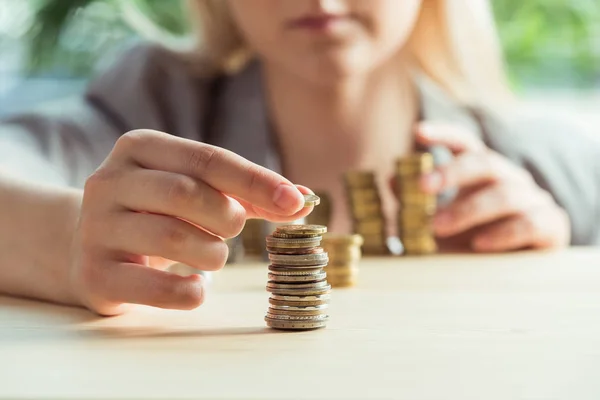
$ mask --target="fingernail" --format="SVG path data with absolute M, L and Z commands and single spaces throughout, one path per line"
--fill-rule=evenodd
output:
M 420 184 L 422 190 L 429 193 L 437 193 L 441 189 L 442 185 L 442 175 L 438 172 L 433 172 L 422 176 Z
M 294 186 L 287 184 L 280 184 L 275 191 L 273 196 L 273 200 L 276 205 L 280 208 L 287 214 L 291 215 L 300 210 L 304 203 L 304 199 L 300 191 Z

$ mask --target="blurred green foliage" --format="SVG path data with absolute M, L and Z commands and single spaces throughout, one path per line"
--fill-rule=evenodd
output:
M 571 85 L 587 85 L 600 80 L 600 0 L 492 0 L 496 16 L 501 39 L 508 63 L 510 74 L 516 84 L 556 84 L 561 81 Z M 19 0 L 31 2 L 33 16 L 27 38 L 29 51 L 28 64 L 32 72 L 44 71 L 59 66 L 79 75 L 88 75 L 100 56 L 135 34 L 124 19 L 123 5 L 134 6 L 166 32 L 176 35 L 184 35 L 188 29 L 185 17 L 185 9 L 181 0 Z

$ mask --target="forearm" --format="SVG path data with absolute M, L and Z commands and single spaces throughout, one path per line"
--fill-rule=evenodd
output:
M 0 293 L 36 298 L 68 304 L 78 303 L 69 285 L 69 270 L 72 238 L 76 228 L 82 196 L 80 191 L 69 189 L 44 187 L 10 178 L 0 172 Z

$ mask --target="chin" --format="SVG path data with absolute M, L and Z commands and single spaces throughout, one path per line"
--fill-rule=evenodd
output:
M 309 81 L 316 84 L 326 86 L 336 86 L 369 73 L 374 67 L 371 63 L 367 62 L 370 59 L 365 55 L 360 56 L 349 54 L 330 54 L 326 55 L 321 55 L 312 59 L 308 63 L 306 60 L 295 65 L 295 68 L 300 75 Z

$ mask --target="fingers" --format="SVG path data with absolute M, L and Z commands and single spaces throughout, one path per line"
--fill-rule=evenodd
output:
M 475 236 L 472 241 L 472 246 L 476 251 L 485 252 L 494 252 L 516 250 L 529 247 L 538 248 L 562 247 L 568 245 L 570 238 L 569 228 L 570 224 L 568 216 L 564 210 L 553 207 L 545 207 L 532 212 L 514 216 L 500 221 L 484 229 Z
M 174 216 L 190 222 L 222 238 L 229 238 L 237 236 L 244 227 L 246 216 L 246 211 L 236 200 L 224 195 L 203 182 L 184 175 L 167 172 L 137 168 L 132 170 L 119 180 L 116 192 L 117 202 L 130 210 Z
M 458 198 L 446 208 L 439 211 L 434 219 L 434 227 L 436 234 L 442 237 L 452 236 L 478 226 L 486 224 L 502 218 L 533 209 L 536 205 L 549 204 L 549 199 L 541 193 L 536 193 L 532 190 L 515 185 L 503 184 L 491 185 Z
M 304 207 L 296 213 L 290 216 L 283 216 L 269 212 L 240 199 L 236 199 L 247 210 L 247 218 L 258 218 L 267 220 L 272 222 L 281 223 L 296 221 L 306 217 L 308 215 L 313 211 L 314 207 Z M 295 185 L 302 194 L 315 194 L 309 189 L 300 185 Z
M 90 300 L 90 308 L 103 315 L 113 315 L 119 312 L 115 306 L 125 303 L 145 305 L 169 309 L 191 310 L 201 305 L 204 299 L 204 282 L 202 276 L 194 275 L 183 277 L 163 271 L 148 268 L 142 265 L 127 263 L 109 265 L 104 268 L 97 268 L 88 280 L 88 289 L 95 294 Z
M 485 145 L 475 134 L 464 129 L 459 126 L 449 124 L 424 122 L 417 125 L 416 130 L 416 139 L 418 143 L 427 146 L 434 146 L 439 145 L 444 146 L 455 153 L 470 152 L 480 151 L 485 149 Z
M 124 211 L 112 217 L 106 224 L 110 232 L 105 235 L 106 239 L 105 245 L 109 250 L 126 254 L 141 254 L 151 256 L 158 256 L 186 264 L 200 270 L 214 271 L 222 268 L 227 260 L 228 248 L 224 241 L 184 221 L 167 216 Z
M 218 191 L 244 200 L 271 213 L 279 215 L 291 215 L 299 211 L 303 206 L 303 197 L 297 188 L 279 174 L 257 165 L 230 151 L 213 146 L 176 137 L 161 132 L 146 130 L 128 132 L 120 138 L 113 152 L 115 158 L 125 162 L 132 159 L 142 167 L 186 175 L 206 183 Z
M 434 194 L 440 193 L 448 189 L 455 188 L 462 188 L 484 184 L 508 179 L 515 182 L 526 183 L 532 182 L 530 175 L 524 170 L 517 168 L 499 155 L 491 151 L 481 151 L 461 154 L 451 162 L 438 168 L 435 172 L 425 175 L 421 178 L 420 185 L 423 191 Z

